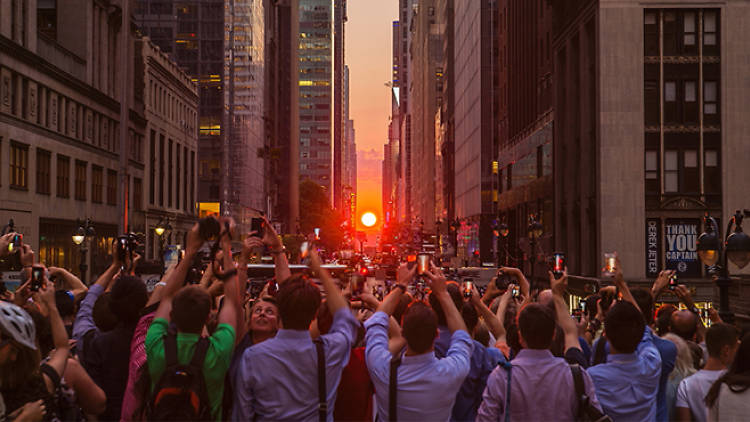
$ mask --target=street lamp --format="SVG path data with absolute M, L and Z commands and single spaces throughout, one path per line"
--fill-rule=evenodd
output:
M 85 283 L 86 273 L 88 266 L 86 262 L 87 246 L 85 242 L 87 238 L 95 237 L 95 229 L 89 217 L 83 222 L 79 219 L 77 222 L 78 227 L 71 236 L 73 243 L 80 247 L 80 259 L 79 268 L 81 281 Z
M 538 239 L 542 236 L 543 232 L 543 227 L 536 219 L 534 215 L 530 215 L 530 222 L 527 228 L 527 233 L 530 243 L 530 253 L 529 257 L 530 267 L 530 277 L 533 283 L 534 272 L 534 268 L 536 260 L 536 243 Z
M 720 302 L 719 314 L 723 321 L 733 324 L 734 316 L 729 307 L 729 289 L 731 282 L 728 266 L 729 260 L 741 269 L 750 264 L 750 236 L 744 233 L 741 226 L 743 217 L 750 217 L 750 211 L 744 209 L 744 214 L 738 210 L 728 223 L 726 231 L 727 235 L 723 243 L 724 252 L 722 256 L 722 243 L 719 237 L 718 225 L 715 219 L 707 214 L 703 219 L 707 230 L 699 236 L 697 243 L 697 253 L 702 262 L 709 267 L 715 267 L 718 271 L 716 283 L 719 288 Z M 721 259 L 721 265 L 717 265 Z
M 159 238 L 159 251 L 161 266 L 162 276 L 164 271 L 164 236 L 165 232 L 173 230 L 167 218 L 166 222 L 162 217 L 159 221 L 154 229 L 154 231 Z

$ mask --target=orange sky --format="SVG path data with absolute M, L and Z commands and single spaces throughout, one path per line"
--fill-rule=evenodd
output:
M 384 84 L 391 80 L 392 21 L 398 20 L 398 0 L 349 0 L 347 4 L 348 20 L 345 31 L 346 62 L 350 69 L 350 118 L 354 120 L 358 158 L 358 197 L 357 206 L 359 216 L 368 211 L 374 212 L 380 221 L 382 217 L 382 203 L 381 199 L 383 146 L 387 141 L 388 120 L 390 113 L 390 90 Z

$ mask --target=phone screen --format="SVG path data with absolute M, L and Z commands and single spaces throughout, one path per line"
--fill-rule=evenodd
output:
M 32 267 L 32 273 L 30 286 L 30 290 L 34 291 L 38 291 L 41 287 L 43 281 L 44 269 L 40 267 Z
M 417 272 L 420 276 L 429 270 L 429 261 L 430 257 L 429 254 L 419 254 L 417 257 L 417 266 L 418 264 Z
M 300 254 L 301 258 L 306 258 L 309 252 L 309 243 L 307 242 L 303 242 L 300 247 Z
M 675 290 L 678 284 L 677 276 L 678 275 L 674 274 L 670 276 L 669 280 L 669 284 L 668 286 L 669 290 Z
M 251 223 L 251 231 L 255 232 L 255 236 L 260 237 L 262 237 L 264 232 L 263 233 L 264 227 L 264 220 L 260 218 L 252 218 Z
M 553 271 L 555 276 L 558 277 L 562 276 L 565 266 L 565 254 L 557 251 L 554 255 L 554 260 Z
M 471 281 L 466 281 L 464 284 L 464 297 L 467 298 L 471 297 L 473 288 L 473 282 Z

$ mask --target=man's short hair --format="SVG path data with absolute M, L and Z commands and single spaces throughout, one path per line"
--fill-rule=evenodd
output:
M 710 357 L 719 358 L 723 347 L 728 346 L 733 347 L 737 342 L 738 338 L 738 331 L 734 326 L 724 323 L 717 323 L 710 326 L 706 332 L 705 339 L 707 349 Z
M 670 331 L 676 334 L 686 340 L 694 341 L 697 330 L 698 319 L 696 315 L 691 312 L 686 310 L 673 312 L 670 317 Z
M 550 307 L 537 303 L 530 303 L 523 308 L 518 317 L 518 324 L 521 336 L 529 349 L 548 349 L 553 339 L 556 325 L 555 316 Z
M 605 317 L 605 328 L 606 338 L 619 353 L 634 353 L 644 334 L 645 326 L 645 321 L 642 314 L 631 302 L 619 301 L 611 306 Z
M 148 294 L 146 285 L 138 276 L 125 275 L 117 278 L 111 290 L 111 299 L 110 306 L 113 312 L 121 322 L 128 324 L 136 323 L 140 318 L 141 311 L 145 306 L 148 300 Z
M 663 304 L 656 312 L 656 321 L 657 333 L 660 337 L 670 332 L 670 325 L 671 315 L 678 309 L 674 305 L 668 304 Z
M 461 315 L 464 322 L 467 327 L 468 333 L 473 333 L 476 327 L 479 322 L 479 316 L 474 306 L 470 303 L 464 302 L 461 308 Z
M 97 298 L 92 311 L 92 316 L 95 324 L 98 329 L 103 332 L 109 331 L 115 328 L 119 322 L 118 317 L 113 312 L 111 308 L 111 302 L 112 296 L 110 292 L 105 292 Z
M 315 317 L 321 304 L 321 296 L 319 288 L 305 276 L 301 274 L 295 274 L 282 283 L 281 282 L 276 298 L 278 305 L 281 321 L 285 329 L 302 330 L 308 330 L 311 322 Z
M 171 314 L 170 314 L 172 321 L 176 324 L 178 331 L 192 333 L 201 333 L 203 327 L 208 319 L 211 308 L 211 298 L 207 291 L 198 286 L 189 286 L 180 290 L 175 296 L 173 300 Z
M 403 335 L 406 340 L 408 345 L 415 353 L 420 354 L 428 352 L 433 345 L 438 329 L 438 319 L 435 311 L 424 303 L 415 301 L 408 307 L 403 316 Z
M 638 305 L 644 318 L 647 325 L 651 325 L 654 321 L 654 313 L 653 308 L 654 304 L 652 295 L 649 291 L 643 288 L 638 288 L 631 290 L 631 294 Z
M 75 305 L 74 300 L 71 294 L 64 290 L 55 290 L 55 303 L 61 318 L 71 317 L 75 317 Z
M 456 307 L 456 309 L 461 310 L 463 305 L 463 298 L 458 284 L 454 282 L 446 282 L 446 289 Z M 436 295 L 431 293 L 429 296 L 429 303 L 436 314 L 438 319 L 438 324 L 442 327 L 447 325 L 446 317 L 441 305 Z

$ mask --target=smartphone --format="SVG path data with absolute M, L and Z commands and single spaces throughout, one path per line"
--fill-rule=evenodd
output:
M 515 287 L 514 286 L 511 293 L 513 298 L 518 298 L 520 296 L 520 292 L 519 288 Z
M 465 281 L 463 285 L 463 294 L 464 298 L 469 298 L 472 296 L 473 286 L 473 282 L 471 281 Z
M 616 259 L 616 255 L 613 253 L 604 253 L 605 261 L 604 275 L 611 277 L 615 275 Z
M 579 302 L 579 307 L 581 311 L 581 312 L 585 314 L 586 312 L 586 302 L 587 301 L 583 300 Z
M 14 235 L 11 241 L 8 246 L 8 248 L 9 252 L 13 252 L 17 250 L 17 249 L 21 249 L 23 236 L 22 234 L 18 234 Z
M 44 267 L 32 267 L 31 282 L 29 288 L 32 291 L 39 291 L 43 285 L 44 271 Z
M 554 277 L 558 279 L 563 276 L 566 264 L 565 259 L 565 254 L 561 252 L 555 252 L 553 255 L 553 273 Z
M 271 280 L 268 282 L 268 286 L 267 293 L 271 296 L 276 296 L 277 293 L 279 289 L 279 285 L 277 281 L 275 280 Z
M 309 242 L 305 242 L 307 241 L 303 242 L 302 243 L 300 247 L 300 255 L 302 259 L 306 258 L 309 253 Z
M 417 255 L 417 275 L 421 275 L 428 271 L 429 267 L 430 255 L 425 253 L 421 253 Z
M 264 233 L 264 227 L 265 221 L 261 218 L 252 218 L 251 223 L 251 231 L 255 232 L 255 236 L 258 237 L 262 237 Z
M 678 281 L 676 273 L 674 274 L 672 274 L 669 279 L 668 288 L 669 290 L 674 291 L 678 285 Z

